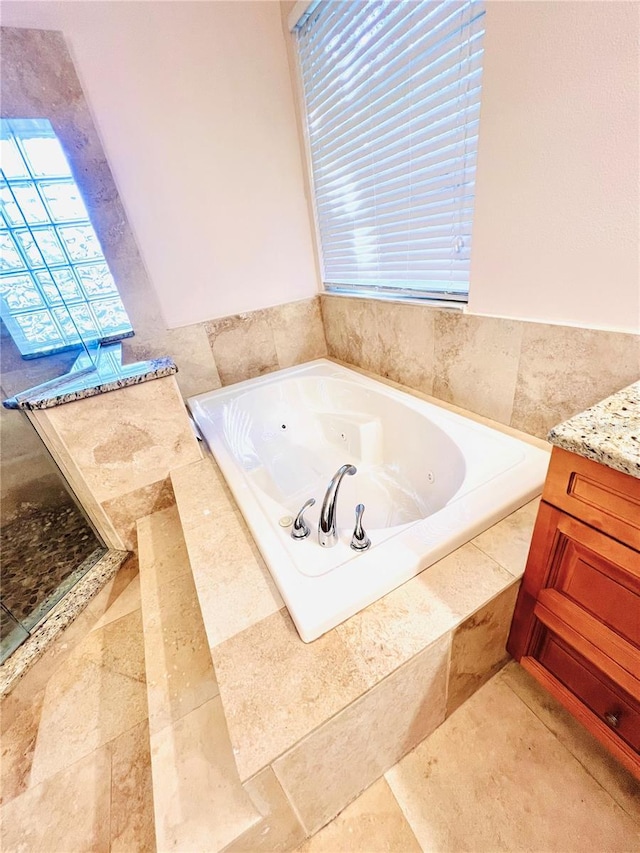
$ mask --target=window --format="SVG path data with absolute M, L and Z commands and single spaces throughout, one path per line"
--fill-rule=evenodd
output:
M 1 123 L 0 240 L 0 315 L 23 357 L 35 357 L 93 342 L 117 340 L 134 333 L 61 145 L 49 121 L 41 119 L 2 119 Z
M 373 0 L 366 2 L 324 2 L 316 3 L 298 25 L 297 40 L 305 102 L 316 211 L 325 286 L 329 291 L 467 300 L 483 51 L 484 10 L 480 2 L 415 2 L 411 0 Z

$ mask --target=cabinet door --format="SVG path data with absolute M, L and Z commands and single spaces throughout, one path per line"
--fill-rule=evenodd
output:
M 555 590 L 640 650 L 640 554 L 626 546 L 569 516 L 560 514 L 556 526 L 555 544 L 548 563 L 548 575 L 544 586 Z
M 559 619 L 570 623 L 575 630 L 590 637 L 597 645 L 605 646 L 602 651 L 616 658 L 620 648 L 629 655 L 629 648 L 640 650 L 640 553 L 548 505 L 541 502 L 527 565 L 516 608 L 508 645 L 509 652 L 519 660 L 532 646 L 535 625 L 534 614 L 538 600 Z
M 542 500 L 539 507 L 526 566 L 518 596 L 507 643 L 507 651 L 518 661 L 527 654 L 532 645 L 535 624 L 534 611 L 538 596 L 549 574 L 557 539 L 557 525 L 562 513 Z

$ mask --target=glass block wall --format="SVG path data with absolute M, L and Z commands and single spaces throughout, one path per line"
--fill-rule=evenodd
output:
M 61 145 L 49 121 L 42 119 L 2 119 L 0 145 L 0 313 L 21 354 L 28 358 L 56 352 L 85 343 L 120 339 L 134 333 Z

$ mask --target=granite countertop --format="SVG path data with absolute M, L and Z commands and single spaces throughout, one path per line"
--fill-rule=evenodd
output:
M 581 413 L 552 428 L 548 435 L 548 440 L 554 445 L 640 479 L 640 380 L 616 393 Z
M 128 364 L 122 364 L 122 348 L 120 343 L 101 346 L 80 355 L 68 373 L 55 379 L 19 393 L 3 402 L 4 407 L 11 409 L 44 409 L 60 405 L 177 373 L 178 368 L 171 358 L 160 358 Z

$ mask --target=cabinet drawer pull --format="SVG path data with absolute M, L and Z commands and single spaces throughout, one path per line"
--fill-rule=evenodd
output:
M 608 725 L 609 725 L 613 728 L 618 728 L 620 720 L 620 715 L 617 713 L 608 712 L 604 714 L 604 718 Z

